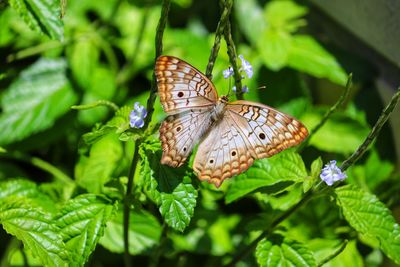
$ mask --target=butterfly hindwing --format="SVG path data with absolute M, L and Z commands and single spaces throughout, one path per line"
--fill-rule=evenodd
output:
M 231 126 L 233 123 L 229 117 L 225 118 L 212 128 L 204 140 L 200 144 L 193 164 L 193 168 L 197 176 L 201 180 L 205 180 L 215 184 L 218 188 L 223 181 L 223 180 L 246 171 L 253 163 L 253 159 L 247 143 L 237 128 Z
M 217 93 L 211 81 L 195 68 L 189 64 L 177 58 L 169 56 L 161 56 L 156 60 L 155 69 L 155 73 L 157 81 L 160 101 L 165 111 L 169 114 L 175 114 L 196 107 L 203 107 L 213 105 L 215 105 L 218 99 Z
M 253 163 L 254 159 L 259 159 L 269 157 L 285 149 L 299 144 L 308 134 L 306 128 L 297 120 L 283 113 L 264 105 L 247 101 L 236 101 L 227 105 L 223 118 L 208 134 L 204 141 L 200 145 L 194 163 L 194 169 L 198 176 L 202 180 L 206 180 L 218 186 L 226 179 L 247 170 Z
M 209 108 L 192 108 L 194 109 L 173 115 L 169 115 L 163 122 L 160 128 L 160 136 L 163 152 L 161 162 L 162 164 L 166 164 L 173 167 L 178 167 L 182 165 L 201 137 L 208 130 L 211 125 L 210 111 Z

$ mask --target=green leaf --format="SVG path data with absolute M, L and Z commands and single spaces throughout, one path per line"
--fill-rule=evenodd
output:
M 349 223 L 355 230 L 364 235 L 375 238 L 380 241 L 380 246 L 383 252 L 390 258 L 397 263 L 400 263 L 400 254 L 398 253 L 400 250 L 400 231 L 399 226 L 391 214 L 389 209 L 372 194 L 363 191 L 356 187 L 351 185 L 347 185 L 335 189 L 337 203 L 342 209 L 343 215 Z
M 60 59 L 45 59 L 43 58 L 22 72 L 16 81 L 11 84 L 2 97 L 1 102 L 3 108 L 3 112 L 0 116 L 0 127 L 2 130 L 0 133 L 0 145 L 9 144 L 27 137 L 32 134 L 45 130 L 52 126 L 55 120 L 67 112 L 72 104 L 76 102 L 76 96 L 71 87 L 65 75 L 66 65 L 64 60 Z
M 30 27 L 32 29 L 38 32 L 43 33 L 53 39 L 59 40 L 63 40 L 64 34 L 63 23 L 59 16 L 60 14 L 60 10 L 59 1 L 51 0 L 8 0 L 9 4 L 14 8 Z
M 161 227 L 157 219 L 151 214 L 145 211 L 131 211 L 129 229 L 129 250 L 130 254 L 135 255 L 145 252 L 154 246 L 158 244 L 161 234 Z M 105 231 L 104 236 L 100 239 L 99 243 L 112 252 L 117 253 L 124 253 L 123 228 L 123 214 L 121 209 L 115 217 L 108 222 Z
M 346 154 L 353 153 L 363 141 L 369 132 L 369 128 L 362 124 L 358 121 L 351 118 L 342 112 L 337 112 L 330 117 L 330 118 L 310 140 L 310 144 L 323 151 Z M 322 110 L 315 110 L 312 112 L 308 112 L 301 117 L 302 122 L 306 125 L 309 130 L 319 123 L 323 116 Z
M 140 153 L 143 160 L 141 170 L 142 182 L 148 194 L 159 207 L 160 212 L 168 225 L 177 230 L 182 232 L 189 224 L 190 220 L 194 213 L 194 209 L 196 205 L 197 192 L 191 183 L 191 176 L 188 175 L 185 167 L 175 168 L 160 164 L 162 152 L 158 141 L 149 144 L 145 143 L 142 145 Z
M 357 248 L 357 240 L 350 240 L 347 244 L 345 248 L 341 253 L 331 260 L 323 265 L 323 267 L 348 267 L 346 266 L 359 267 L 368 266 L 363 262 L 363 258 Z M 313 238 L 307 242 L 308 247 L 312 250 L 316 260 L 319 263 L 329 257 L 340 247 L 342 242 L 340 240 L 328 239 L 323 239 Z
M 236 0 L 235 3 L 235 9 L 234 7 L 235 14 L 239 22 L 238 25 L 246 36 L 250 41 L 251 43 L 256 44 L 259 39 L 261 35 L 266 29 L 266 23 L 263 12 L 262 8 L 259 6 L 257 1 L 253 0 Z M 251 14 L 251 16 L 248 15 Z
M 266 266 L 270 267 L 279 266 L 317 266 L 313 255 L 311 251 L 301 243 L 296 241 L 291 240 L 280 235 L 272 235 L 268 240 L 266 239 L 261 240 L 258 244 L 255 252 L 257 261 L 260 266 Z
M 317 159 L 312 162 L 311 167 L 310 176 L 306 179 L 305 180 L 303 184 L 303 192 L 306 192 L 311 189 L 315 182 L 316 181 L 318 181 L 321 171 L 323 164 L 321 157 L 318 157 Z
M 74 263 L 78 266 L 83 266 L 88 259 L 90 255 L 94 250 L 101 236 L 103 235 L 106 224 L 113 213 L 114 207 L 108 200 L 100 196 L 92 194 L 84 194 L 70 200 L 61 208 L 59 217 L 57 220 L 57 226 L 61 229 L 60 233 L 64 241 Z
M 70 261 L 68 253 L 62 239 L 59 228 L 55 225 L 53 215 L 40 209 L 35 208 L 34 202 L 29 201 L 29 199 L 22 197 L 8 197 L 0 203 L 0 222 L 8 233 L 15 236 L 22 241 L 25 247 L 32 251 L 32 253 L 40 259 L 43 265 L 50 266 L 67 266 Z
M 81 155 L 79 163 L 76 165 L 75 172 L 76 179 L 78 184 L 92 193 L 100 193 L 105 183 L 109 181 L 114 171 L 118 165 L 122 157 L 122 145 L 115 134 L 108 134 L 110 135 L 103 136 L 101 140 L 97 142 L 91 147 L 89 156 Z
M 68 60 L 71 67 L 72 74 L 79 85 L 84 91 L 90 91 L 91 89 L 90 85 L 95 69 L 98 65 L 100 54 L 99 48 L 94 42 L 93 38 L 82 38 L 75 42 L 71 45 L 67 51 L 68 53 Z
M 294 1 L 288 0 L 280 0 L 278 1 L 271 1 L 265 6 L 264 13 L 267 20 L 270 28 L 277 30 L 289 32 L 293 32 L 297 30 L 299 26 L 301 26 L 305 23 L 301 20 L 299 18 L 307 14 L 307 8 L 296 4 Z
M 15 199 L 13 198 L 20 198 L 18 197 L 29 199 L 30 204 L 34 204 L 35 208 L 42 210 L 46 212 L 56 212 L 56 207 L 53 201 L 45 194 L 40 190 L 36 184 L 28 180 L 20 178 L 16 178 L 14 179 L 8 179 L 0 183 L 0 199 L 5 202 L 7 198 Z
M 115 93 L 116 85 L 115 78 L 113 74 L 110 70 L 106 68 L 101 66 L 94 69 L 94 71 L 91 75 L 91 82 L 89 86 L 90 89 L 85 89 L 88 91 L 84 94 L 83 99 L 81 104 L 87 104 L 95 102 L 98 100 L 111 100 Z M 102 106 L 87 110 L 81 110 L 78 114 L 78 118 L 80 122 L 85 125 L 92 125 L 98 121 L 103 120 L 109 111 L 108 107 Z
M 229 188 L 225 197 L 226 203 L 230 203 L 248 194 L 264 187 L 276 185 L 281 182 L 291 181 L 295 182 L 302 181 L 307 177 L 307 172 L 304 163 L 299 155 L 291 150 L 287 150 L 267 159 L 256 160 L 253 166 L 251 167 L 245 172 L 236 177 Z M 287 185 L 291 184 L 284 183 Z
M 365 190 L 375 190 L 379 184 L 387 180 L 387 179 L 394 170 L 394 166 L 391 162 L 380 159 L 379 154 L 375 150 L 371 150 L 371 151 L 364 165 L 358 165 L 354 166 L 347 172 L 350 183 L 355 183 L 362 188 L 365 188 Z
M 292 36 L 286 32 L 280 31 L 267 30 L 258 38 L 257 47 L 261 54 L 264 64 L 269 68 L 273 70 L 278 70 L 286 66 L 292 41 Z
M 305 35 L 293 35 L 287 61 L 289 66 L 319 78 L 326 78 L 333 82 L 345 86 L 348 77 L 346 73 L 334 57 L 319 44 L 313 37 Z

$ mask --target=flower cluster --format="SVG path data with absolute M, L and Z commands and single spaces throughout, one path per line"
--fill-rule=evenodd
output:
M 243 72 L 248 76 L 246 77 L 251 78 L 253 75 L 253 68 L 251 64 L 246 60 L 244 59 L 243 55 L 239 55 L 239 59 L 241 60 L 241 66 L 239 70 L 239 72 Z M 226 79 L 233 75 L 234 73 L 234 71 L 232 67 L 229 67 L 229 68 L 223 71 L 223 77 Z M 244 87 L 243 85 L 242 91 L 243 93 L 247 93 L 249 90 L 249 88 L 245 85 Z M 233 86 L 233 91 L 236 92 L 236 86 Z M 241 77 L 244 78 L 244 76 Z
M 129 116 L 130 123 L 130 127 L 133 128 L 142 128 L 144 125 L 144 117 L 145 119 L 147 115 L 147 111 L 145 107 L 138 102 L 137 101 L 134 105 L 134 109 L 131 112 Z
M 336 162 L 334 159 L 327 164 L 325 166 L 322 170 L 320 176 L 321 179 L 329 186 L 333 185 L 334 182 L 341 181 L 348 177 L 347 176 L 344 172 L 342 172 L 340 168 L 336 166 Z

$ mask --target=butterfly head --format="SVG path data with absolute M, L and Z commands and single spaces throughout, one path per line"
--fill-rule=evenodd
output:
M 228 102 L 229 100 L 228 96 L 226 94 L 225 96 L 221 96 L 219 99 L 219 102 L 224 103 L 224 104 Z

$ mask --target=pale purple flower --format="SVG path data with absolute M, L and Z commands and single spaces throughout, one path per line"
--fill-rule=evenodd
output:
M 233 75 L 234 73 L 233 68 L 231 67 L 227 68 L 229 69 L 223 70 L 223 77 L 226 79 Z
M 243 55 L 239 55 L 239 57 L 241 61 L 241 70 L 243 70 L 246 74 L 249 77 L 247 78 L 251 78 L 253 75 L 253 70 L 252 66 L 249 62 L 244 59 Z
M 336 162 L 334 159 L 327 164 L 325 166 L 322 170 L 320 176 L 321 179 L 329 186 L 333 185 L 334 182 L 341 181 L 348 177 L 347 176 L 344 172 L 342 172 L 340 168 L 336 166 Z
M 145 119 L 147 115 L 147 111 L 145 107 L 143 106 L 138 102 L 137 101 L 134 105 L 134 109 L 131 112 L 129 116 L 130 122 L 130 127 L 135 128 L 142 128 L 144 125 L 144 117 Z

